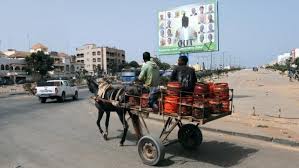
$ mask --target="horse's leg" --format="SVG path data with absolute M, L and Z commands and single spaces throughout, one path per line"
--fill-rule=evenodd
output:
M 138 140 L 142 137 L 143 134 L 142 131 L 140 120 L 138 115 L 134 114 L 132 114 L 129 110 L 128 112 L 131 118 L 133 126 L 134 129 Z
M 101 134 L 103 134 L 103 129 L 102 131 L 101 124 L 100 123 L 104 113 L 104 111 L 97 102 L 96 105 L 96 106 L 98 110 L 98 114 L 97 125 Z
M 110 111 L 106 111 L 106 117 L 105 124 L 105 128 L 104 139 L 107 140 L 108 138 L 108 131 L 110 116 Z
M 121 140 L 119 144 L 120 146 L 124 146 L 123 145 L 125 141 L 128 129 L 128 124 L 126 120 L 125 121 L 125 117 L 126 111 L 125 111 L 121 109 L 116 111 L 118 116 L 120 120 L 123 125 L 124 130 Z

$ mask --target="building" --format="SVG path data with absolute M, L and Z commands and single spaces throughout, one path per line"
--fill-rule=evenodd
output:
M 202 66 L 201 65 L 197 63 L 198 64 L 193 65 L 192 67 L 193 67 L 195 71 L 199 71 L 203 70 Z
M 6 56 L 1 50 L 0 53 L 0 57 L 6 57 Z
M 86 69 L 90 75 L 95 75 L 96 72 L 100 70 L 104 73 L 108 73 L 113 71 L 113 69 L 118 68 L 121 64 L 125 63 L 125 51 L 123 50 L 118 49 L 109 47 L 98 47 L 94 44 L 87 44 L 76 49 L 76 59 L 78 63 L 80 63 L 84 64 L 85 71 Z
M 49 48 L 44 45 L 40 43 L 36 43 L 38 44 L 33 45 L 31 49 L 30 48 L 30 53 L 35 53 L 39 51 L 43 51 L 45 54 L 49 54 L 48 49 Z
M 290 58 L 291 54 L 290 56 L 290 53 L 286 53 L 279 55 L 277 58 L 277 63 L 281 65 L 285 65 L 286 64 L 286 60 Z
M 28 55 L 29 57 L 31 53 L 30 52 L 22 51 L 18 51 L 14 49 L 8 49 L 8 50 L 3 52 L 5 55 L 5 57 L 12 59 L 24 60 Z
M 5 78 L 18 83 L 18 81 L 23 80 L 24 80 L 29 77 L 26 71 L 26 64 L 24 59 L 11 59 L 6 57 L 6 55 L 0 53 L 0 78 Z
M 53 77 L 73 77 L 76 72 L 83 71 L 84 67 L 84 64 L 80 63 L 77 63 L 74 56 L 70 56 L 66 54 L 61 52 L 52 51 L 49 53 L 50 57 L 54 58 L 54 70 L 49 74 Z
M 291 55 L 292 61 L 296 61 L 294 60 L 299 57 L 299 48 L 294 48 L 296 49 L 291 50 L 290 57 Z

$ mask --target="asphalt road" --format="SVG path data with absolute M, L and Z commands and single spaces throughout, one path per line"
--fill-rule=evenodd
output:
M 97 115 L 93 103 L 88 99 L 89 93 L 85 90 L 80 91 L 80 100 L 74 102 L 68 101 L 64 103 L 50 102 L 44 104 L 40 104 L 37 98 L 28 96 L 16 96 L 5 98 L 0 98 L 0 168 L 64 168 L 68 167 L 77 168 L 122 167 L 126 168 L 139 167 L 149 167 L 142 164 L 137 153 L 136 140 L 135 136 L 130 132 L 124 147 L 119 147 L 118 144 L 122 128 L 115 114 L 112 115 L 110 125 L 109 140 L 105 142 L 99 134 L 95 123 Z M 299 150 L 264 142 L 242 138 L 212 133 L 207 132 L 203 132 L 204 138 L 204 142 L 197 151 L 186 151 L 179 144 L 175 144 L 166 148 L 166 153 L 165 160 L 161 162 L 161 167 L 201 167 L 205 168 L 224 167 L 242 167 L 251 168 L 264 167 L 279 168 L 283 167 L 294 168 L 299 168 Z M 162 124 L 154 121 L 148 121 L 149 126 L 154 135 L 158 135 L 158 132 L 162 129 Z M 176 138 L 175 132 L 171 138 Z

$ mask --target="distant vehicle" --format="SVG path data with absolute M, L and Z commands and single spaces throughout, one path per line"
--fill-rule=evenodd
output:
M 26 80 L 24 79 L 22 79 L 16 82 L 18 84 L 22 84 L 26 83 Z
M 64 102 L 66 98 L 70 97 L 74 100 L 77 100 L 78 98 L 78 88 L 73 84 L 66 80 L 50 80 L 46 82 L 38 85 L 36 88 L 36 96 L 38 96 L 40 100 L 41 103 L 45 103 L 47 99 L 56 99 L 60 102 Z
M 167 70 L 161 75 L 164 77 L 171 77 L 171 75 L 173 71 L 174 70 Z
M 253 71 L 258 71 L 258 67 L 253 67 Z
M 122 84 L 127 85 L 133 84 L 133 82 L 137 79 L 137 75 L 138 76 L 140 72 L 136 69 L 135 68 L 132 68 L 128 69 L 123 69 L 121 73 L 121 78 Z

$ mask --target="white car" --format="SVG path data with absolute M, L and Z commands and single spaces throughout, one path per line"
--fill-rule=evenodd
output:
M 65 80 L 50 80 L 40 86 L 37 86 L 36 89 L 36 96 L 38 96 L 40 100 L 41 103 L 45 103 L 47 99 L 56 99 L 60 102 L 64 102 L 66 98 L 70 97 L 74 100 L 77 100 L 78 98 L 78 89 L 75 85 L 71 84 L 70 83 L 69 81 Z

